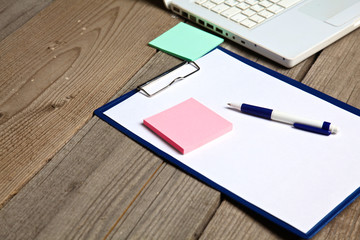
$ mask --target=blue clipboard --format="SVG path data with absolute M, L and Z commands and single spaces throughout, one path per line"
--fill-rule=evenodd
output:
M 219 191 L 235 201 L 257 213 L 296 235 L 302 238 L 308 239 L 314 236 L 319 231 L 332 219 L 360 195 L 360 188 L 358 188 L 348 196 L 322 219 L 307 232 L 303 232 L 258 207 L 246 200 L 233 193 L 214 181 L 184 164 L 172 156 L 156 147 L 151 143 L 126 128 L 111 118 L 104 114 L 104 112 L 119 104 L 131 98 L 135 94 L 140 91 L 136 89 L 125 94 L 114 100 L 95 110 L 94 114 L 129 137 L 159 156 L 166 161 L 174 165 L 178 168 L 196 178 L 211 187 Z M 312 88 L 290 78 L 247 59 L 221 47 L 218 47 L 218 49 L 248 65 L 280 80 L 292 86 L 328 102 L 357 116 L 360 116 L 360 110 L 336 99 Z

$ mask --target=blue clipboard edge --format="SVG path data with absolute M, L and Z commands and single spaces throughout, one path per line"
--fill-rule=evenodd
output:
M 356 199 L 360 194 L 360 187 L 351 194 L 320 221 L 310 230 L 305 234 L 292 226 L 261 209 L 216 183 L 164 152 L 130 131 L 104 114 L 105 111 L 134 95 L 139 91 L 135 89 L 94 110 L 94 114 L 135 141 L 148 149 L 163 159 L 167 161 L 199 180 L 237 202 L 294 234 L 302 238 L 307 239 L 311 238 L 344 209 Z M 308 93 L 318 97 L 360 117 L 360 110 L 328 95 L 288 77 L 234 53 L 221 47 L 217 47 L 217 48 L 240 61 L 244 63 L 268 74 L 278 79 L 302 90 Z

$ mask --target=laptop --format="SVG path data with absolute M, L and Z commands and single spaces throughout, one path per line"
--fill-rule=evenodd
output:
M 166 7 L 175 13 L 210 30 L 274 61 L 288 68 L 292 67 L 339 39 L 360 26 L 360 0 L 164 0 Z

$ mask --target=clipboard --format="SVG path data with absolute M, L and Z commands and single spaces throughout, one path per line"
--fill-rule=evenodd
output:
M 360 178 L 358 173 L 360 169 L 360 154 L 352 140 L 360 133 L 360 110 L 294 80 L 235 54 L 223 48 L 219 47 L 196 61 L 199 70 L 160 92 L 153 97 L 145 96 L 139 89 L 135 89 L 94 111 L 97 116 L 170 163 L 236 201 L 302 238 L 311 238 L 333 218 L 360 195 Z M 220 139 L 214 141 L 187 155 L 182 156 L 142 125 L 143 118 L 180 102 L 190 96 L 196 98 L 234 124 L 233 131 Z M 335 122 L 340 128 L 339 134 L 332 136 L 322 136 L 294 129 L 284 124 L 254 118 L 226 108 L 226 102 L 237 100 L 262 105 L 266 104 L 289 112 L 287 107 L 299 114 L 303 112 L 315 118 L 322 118 Z M 173 81 L 173 76 L 167 80 Z

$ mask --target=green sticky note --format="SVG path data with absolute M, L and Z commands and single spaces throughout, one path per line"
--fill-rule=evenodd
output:
M 216 36 L 189 25 L 181 22 L 149 43 L 150 46 L 187 61 L 193 61 L 199 58 L 207 53 L 216 47 L 224 41 L 222 38 Z

